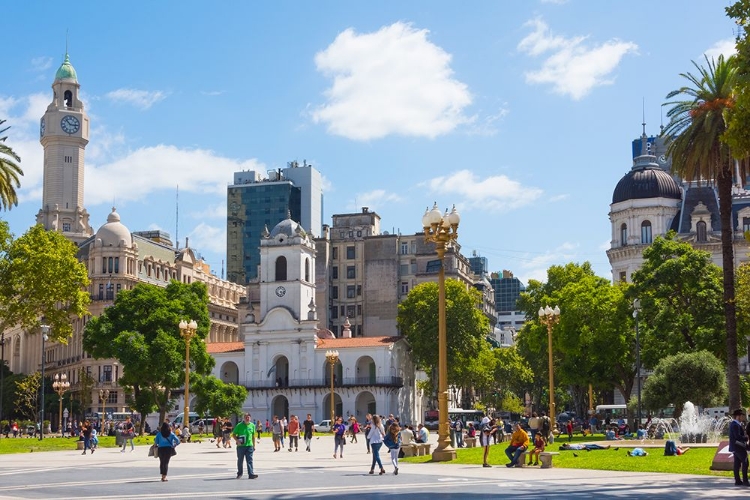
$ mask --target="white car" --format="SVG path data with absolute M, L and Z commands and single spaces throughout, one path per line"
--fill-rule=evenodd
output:
M 315 432 L 330 432 L 332 428 L 331 421 L 332 420 L 324 420 L 319 423 L 314 425 L 314 428 Z

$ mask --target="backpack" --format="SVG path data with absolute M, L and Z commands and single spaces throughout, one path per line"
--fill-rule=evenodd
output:
M 667 440 L 665 444 L 664 455 L 667 456 L 675 456 L 677 453 L 677 448 L 674 440 Z
M 548 436 L 550 432 L 550 418 L 546 416 L 544 418 L 543 416 L 541 428 L 543 436 Z

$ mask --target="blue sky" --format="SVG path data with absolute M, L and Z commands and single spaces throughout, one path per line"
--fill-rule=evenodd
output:
M 55 5 L 40 1 L 11 2 L 4 6 L 5 67 L 0 88 L 0 115 L 11 127 L 7 142 L 21 155 L 23 172 L 19 206 L 2 214 L 17 236 L 28 229 L 41 205 L 43 147 L 38 142 L 38 123 L 52 97 L 50 85 L 65 53 L 65 35 L 92 127 L 86 154 L 85 205 L 97 230 L 114 204 L 130 231 L 160 228 L 175 238 L 177 184 L 179 188 L 179 239 L 182 247 L 186 236 L 219 276 L 225 256 L 226 188 L 236 170 L 283 168 L 291 160 L 312 163 L 325 177 L 325 223 L 333 214 L 354 212 L 366 205 L 381 216 L 383 231 L 420 232 L 422 213 L 435 202 L 443 209 L 455 203 L 462 217 L 458 238 L 464 254 L 487 256 L 491 271 L 511 270 L 520 280 L 544 279 L 549 265 L 589 261 L 600 276 L 611 278 L 606 253 L 612 235 L 608 215 L 613 188 L 632 165 L 630 142 L 641 134 L 644 108 L 647 134 L 658 134 L 666 94 L 686 83 L 678 74 L 693 70 L 692 60 L 734 52 L 734 23 L 723 14 L 727 3 L 696 0 L 627 1 L 573 0 L 509 2 L 388 1 L 374 2 L 201 2 L 189 1 L 79 2 Z

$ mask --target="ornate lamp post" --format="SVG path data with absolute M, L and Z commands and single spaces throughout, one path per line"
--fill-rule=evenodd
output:
M 436 202 L 432 210 L 426 211 L 422 218 L 424 233 L 424 241 L 435 243 L 437 253 L 440 263 L 438 278 L 439 289 L 438 306 L 438 400 L 439 417 L 438 438 L 438 444 L 432 455 L 432 461 L 449 461 L 456 459 L 456 452 L 451 445 L 449 426 L 448 405 L 447 353 L 446 312 L 444 258 L 447 249 L 457 238 L 457 233 L 460 217 L 456 210 L 455 205 L 449 214 L 446 208 L 445 214 L 441 214 Z
M 99 393 L 100 399 L 102 403 L 102 411 L 99 431 L 100 435 L 104 436 L 104 430 L 106 410 L 106 403 L 108 398 L 110 394 L 110 389 L 100 389 Z
M 63 405 L 63 396 L 65 392 L 70 388 L 70 384 L 67 380 L 67 375 L 64 373 L 59 373 L 54 375 L 53 388 L 59 396 L 59 418 L 58 423 L 61 433 L 62 437 L 64 433 L 63 420 L 62 421 L 63 415 L 62 407 Z
M 189 425 L 189 376 L 190 372 L 189 365 L 190 343 L 192 339 L 195 335 L 197 330 L 197 323 L 193 320 L 188 321 L 183 320 L 179 322 L 179 327 L 181 335 L 185 340 L 186 348 L 185 373 L 185 383 L 184 394 L 185 402 L 184 407 L 183 426 Z
M 331 384 L 331 425 L 332 427 L 335 419 L 335 404 L 334 381 L 334 370 L 335 366 L 339 359 L 339 352 L 336 350 L 330 350 L 326 351 L 326 361 L 330 364 L 331 378 L 330 376 Z
M 640 428 L 641 422 L 641 376 L 640 353 L 639 334 L 638 319 L 641 306 L 640 299 L 634 299 L 633 304 L 633 315 L 635 322 L 636 346 L 636 370 L 637 392 L 637 416 L 638 428 Z
M 40 418 L 40 435 L 39 440 L 43 440 L 44 428 L 44 404 L 45 382 L 45 343 L 48 338 L 50 327 L 45 324 L 41 325 L 42 335 L 41 369 L 41 394 L 40 401 L 41 399 Z
M 547 325 L 548 337 L 548 355 L 549 387 L 549 417 L 553 425 L 556 425 L 556 417 L 554 397 L 554 381 L 553 362 L 552 339 L 552 328 L 559 322 L 560 314 L 560 310 L 558 306 L 553 309 L 548 305 L 544 308 L 540 308 L 538 312 L 541 323 Z

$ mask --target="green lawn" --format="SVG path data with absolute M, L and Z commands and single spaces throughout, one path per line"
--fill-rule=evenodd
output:
M 702 448 L 691 448 L 684 456 L 663 456 L 663 448 L 645 448 L 649 455 L 642 457 L 630 457 L 626 453 L 634 447 L 634 443 L 628 443 L 628 447 L 613 444 L 610 449 L 590 451 L 560 451 L 559 446 L 563 441 L 548 446 L 546 451 L 559 451 L 561 455 L 553 457 L 553 467 L 566 468 L 623 471 L 709 475 L 732 476 L 732 471 L 711 471 L 710 466 L 716 451 L 716 447 Z M 483 448 L 476 448 L 457 449 L 457 460 L 445 463 L 482 465 Z M 508 442 L 491 446 L 488 461 L 493 467 L 504 466 L 509 462 L 504 452 L 508 445 Z M 405 457 L 403 462 L 414 463 L 422 463 L 431 461 L 431 456 Z M 573 442 L 592 442 L 591 438 L 576 437 Z
M 0 438 L 0 454 L 24 453 L 49 451 L 76 450 L 76 446 L 77 438 L 62 438 L 61 437 L 46 437 L 42 440 L 31 438 Z M 99 448 L 116 448 L 114 436 L 99 437 Z M 138 436 L 134 441 L 136 446 L 153 444 L 154 436 Z M 199 438 L 207 439 L 210 435 L 204 434 Z M 144 448 L 144 454 L 148 451 Z

